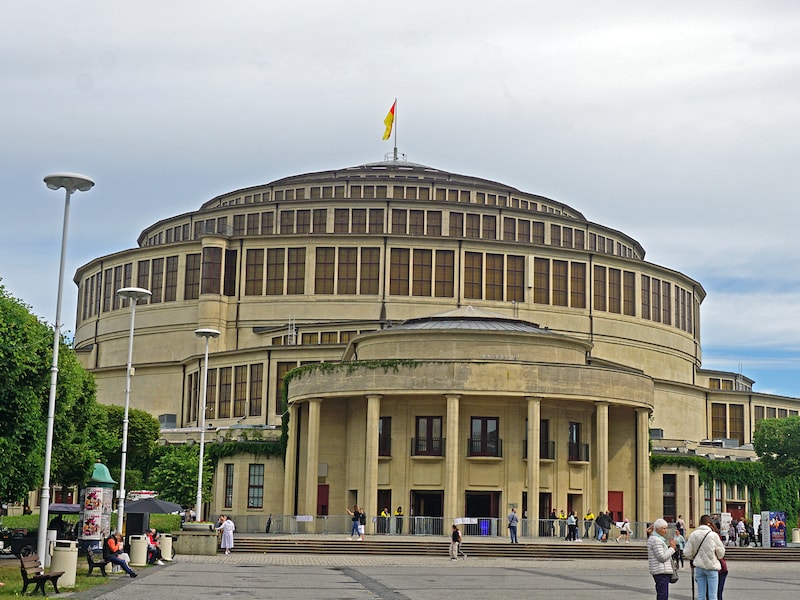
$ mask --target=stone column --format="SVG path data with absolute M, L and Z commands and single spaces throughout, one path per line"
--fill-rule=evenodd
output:
M 446 440 L 444 510 L 444 530 L 449 533 L 451 525 L 454 519 L 460 516 L 463 511 L 459 508 L 458 501 L 460 496 L 459 487 L 459 471 L 460 458 L 463 454 L 459 446 L 459 423 L 460 395 L 456 394 L 445 394 L 447 407 L 446 412 Z
M 293 403 L 289 405 L 288 435 L 285 464 L 283 515 L 295 515 L 294 496 L 294 492 L 297 480 L 296 463 L 297 453 L 297 447 L 299 436 L 298 425 L 298 415 L 300 408 L 297 404 Z
M 597 488 L 595 496 L 596 500 L 592 504 L 592 510 L 605 511 L 609 510 L 608 503 L 608 491 L 609 487 L 608 480 L 609 469 L 608 464 L 609 457 L 608 442 L 608 410 L 609 404 L 606 402 L 596 402 L 596 448 L 594 453 L 597 479 Z
M 636 521 L 653 521 L 658 515 L 654 516 L 650 515 L 650 474 L 649 451 L 649 422 L 650 410 L 645 408 L 637 408 L 636 413 L 636 491 L 637 495 L 636 502 Z
M 527 448 L 527 479 L 528 499 L 527 503 L 528 529 L 530 537 L 538 537 L 539 533 L 538 523 L 539 519 L 540 461 L 541 435 L 540 427 L 541 413 L 541 397 L 528 397 L 527 413 L 528 417 Z
M 316 516 L 318 493 L 319 438 L 320 426 L 321 398 L 312 398 L 308 402 L 307 445 L 305 483 L 305 494 L 303 514 L 307 515 Z M 315 533 L 313 522 L 308 528 L 309 533 Z
M 366 437 L 365 460 L 364 498 L 359 503 L 366 513 L 369 524 L 371 518 L 378 515 L 377 498 L 379 429 L 380 405 L 381 395 L 367 395 Z

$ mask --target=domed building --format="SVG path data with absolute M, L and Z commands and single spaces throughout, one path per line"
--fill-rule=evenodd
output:
M 404 506 L 415 514 L 443 518 L 504 516 L 513 506 L 530 519 L 546 518 L 552 509 L 611 511 L 615 520 L 686 516 L 688 525 L 703 512 L 750 513 L 749 490 L 723 483 L 701 486 L 692 468 L 664 465 L 651 472 L 650 451 L 751 460 L 752 434 L 757 420 L 798 414 L 798 400 L 755 393 L 748 377 L 702 369 L 699 318 L 705 292 L 699 282 L 670 268 L 647 262 L 641 243 L 620 231 L 592 222 L 568 205 L 495 182 L 397 160 L 289 177 L 215 197 L 195 211 L 163 219 L 141 232 L 137 247 L 94 259 L 76 271 L 79 296 L 75 346 L 84 365 L 96 375 L 100 402 L 122 404 L 131 309 L 115 290 L 131 286 L 149 289 L 153 296 L 137 304 L 131 405 L 160 417 L 165 444 L 197 439 L 201 413 L 204 341 L 193 333 L 200 327 L 222 332 L 210 345 L 205 422 L 211 439 L 276 439 L 288 415 L 286 458 L 244 453 L 219 459 L 210 511 L 231 513 L 241 524 L 270 515 L 334 515 L 357 503 L 374 516 L 384 507 Z

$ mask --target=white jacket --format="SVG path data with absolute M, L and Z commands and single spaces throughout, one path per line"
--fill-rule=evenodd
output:
M 694 566 L 707 570 L 721 570 L 721 565 L 719 559 L 724 557 L 725 553 L 725 547 L 718 534 L 706 525 L 700 525 L 689 537 L 684 549 L 684 556 L 693 561 Z
M 675 549 L 668 546 L 662 537 L 658 534 L 654 532 L 648 539 L 647 543 L 648 557 L 648 567 L 650 574 L 654 575 L 665 574 L 673 574 L 671 557 L 675 553 Z

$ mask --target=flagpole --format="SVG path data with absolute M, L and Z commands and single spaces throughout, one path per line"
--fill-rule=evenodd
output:
M 398 159 L 397 133 L 397 99 L 395 99 L 394 105 L 395 109 L 394 114 L 394 161 L 396 162 Z

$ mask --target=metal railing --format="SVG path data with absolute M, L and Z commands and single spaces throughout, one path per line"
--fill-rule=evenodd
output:
M 488 438 L 479 436 L 467 438 L 467 456 L 474 457 L 478 456 L 493 457 L 502 457 L 502 439 L 498 438 Z
M 445 438 L 432 437 L 434 438 L 411 438 L 411 456 L 432 456 L 441 457 L 445 456 L 444 447 L 445 449 Z

